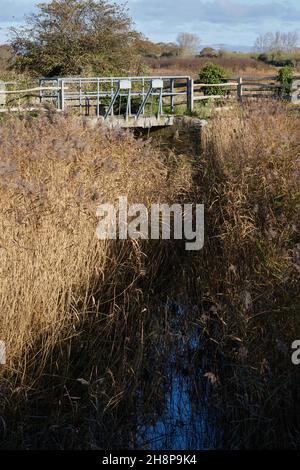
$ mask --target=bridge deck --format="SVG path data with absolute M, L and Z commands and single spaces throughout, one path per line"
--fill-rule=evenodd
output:
M 163 115 L 158 118 L 157 116 L 140 116 L 139 118 L 131 117 L 126 120 L 122 117 L 117 116 L 113 116 L 106 119 L 102 117 L 98 118 L 88 118 L 95 123 L 99 122 L 99 120 L 103 121 L 105 125 L 111 128 L 141 128 L 148 129 L 154 127 L 161 127 L 172 126 L 174 123 L 174 116 L 167 115 Z

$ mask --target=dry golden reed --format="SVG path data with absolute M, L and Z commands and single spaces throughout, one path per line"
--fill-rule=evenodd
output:
M 174 165 L 171 171 L 176 182 L 175 189 L 170 182 L 170 171 L 157 150 L 127 132 L 109 130 L 102 126 L 92 129 L 84 121 L 53 115 L 42 118 L 8 117 L 0 126 L 0 332 L 0 337 L 7 345 L 7 365 L 0 370 L 1 401 L 5 416 L 10 408 L 23 401 L 23 406 L 36 407 L 34 414 L 39 414 L 38 406 L 49 407 L 57 418 L 66 401 L 72 420 L 76 412 L 78 391 L 72 392 L 77 380 L 86 381 L 92 388 L 91 394 L 100 410 L 114 408 L 123 397 L 129 380 L 127 374 L 133 377 L 141 362 L 144 317 L 147 311 L 139 282 L 150 282 L 165 262 L 165 248 L 150 243 L 134 241 L 99 241 L 96 236 L 96 208 L 100 203 L 117 202 L 118 196 L 127 196 L 130 202 L 143 203 L 148 206 L 152 202 L 166 202 L 184 194 L 187 170 L 181 174 Z M 12 419 L 12 430 L 16 426 L 20 429 L 27 413 L 23 412 L 18 422 Z M 41 444 L 33 443 L 38 434 L 33 432 L 32 446 Z
M 292 342 L 299 337 L 300 287 L 299 241 L 300 225 L 300 142 L 299 117 L 288 105 L 274 102 L 262 103 L 258 101 L 244 104 L 229 112 L 214 117 L 207 128 L 204 142 L 199 181 L 206 208 L 206 244 L 203 252 L 197 258 L 198 291 L 203 303 L 210 308 L 209 320 L 204 315 L 203 330 L 208 337 L 202 346 L 210 349 L 211 366 L 215 375 L 220 378 L 217 402 L 223 418 L 224 446 L 232 448 L 266 448 L 275 447 L 296 448 L 300 443 L 299 420 L 299 411 L 295 402 L 299 385 L 299 373 L 291 360 Z
M 161 395 L 162 365 L 151 363 L 164 318 L 157 314 L 168 296 L 181 296 L 184 305 L 194 306 L 185 321 L 202 326 L 200 349 L 193 358 L 193 367 L 203 371 L 204 379 L 213 378 L 215 392 L 211 397 L 223 438 L 219 444 L 226 448 L 298 448 L 300 442 L 298 402 L 299 372 L 291 362 L 291 343 L 299 338 L 300 282 L 300 145 L 299 118 L 289 106 L 274 102 L 252 102 L 212 116 L 203 136 L 201 157 L 192 163 L 182 156 L 169 158 L 129 133 L 102 128 L 90 129 L 83 121 L 51 115 L 43 118 L 9 118 L 0 125 L 0 339 L 6 340 L 8 364 L 1 371 L 0 391 L 2 447 L 33 448 L 122 448 L 134 445 L 136 398 L 147 382 L 145 377 L 154 371 L 150 388 L 154 402 Z M 97 241 L 95 208 L 102 202 L 115 201 L 121 195 L 127 195 L 131 203 L 176 202 L 187 200 L 205 204 L 206 224 L 204 250 L 188 255 L 171 242 Z

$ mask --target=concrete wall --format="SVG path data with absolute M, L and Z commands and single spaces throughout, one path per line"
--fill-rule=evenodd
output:
M 203 129 L 208 122 L 192 117 L 185 116 L 187 117 L 174 117 L 174 125 L 163 127 L 151 127 L 150 132 L 143 130 L 137 128 L 136 135 L 145 138 L 152 137 L 151 145 L 158 148 L 169 156 L 171 150 L 177 155 L 186 155 L 198 157 L 201 155 L 201 144 L 202 146 L 201 138 L 203 131 Z

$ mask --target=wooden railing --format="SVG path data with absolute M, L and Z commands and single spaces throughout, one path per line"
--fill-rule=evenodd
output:
M 21 99 L 33 98 L 29 101 L 25 101 L 27 105 L 41 104 L 50 100 L 60 110 L 64 110 L 65 105 L 78 101 L 80 109 L 86 101 L 90 110 L 93 104 L 96 108 L 96 115 L 99 116 L 101 100 L 109 98 L 113 100 L 121 82 L 130 82 L 130 91 L 119 92 L 118 96 L 123 96 L 137 99 L 139 96 L 142 100 L 146 98 L 149 84 L 160 81 L 161 85 L 161 90 L 153 89 L 152 96 L 160 96 L 161 104 L 161 112 L 164 112 L 163 108 L 168 107 L 172 113 L 180 114 L 179 106 L 183 105 L 192 113 L 195 109 L 195 103 L 207 100 L 220 100 L 224 101 L 237 100 L 275 98 L 282 97 L 280 90 L 286 87 L 279 83 L 277 76 L 255 77 L 235 77 L 221 83 L 202 83 L 198 80 L 194 80 L 187 76 L 179 77 L 160 77 L 158 81 L 155 77 L 132 77 L 126 80 L 112 77 L 104 78 L 92 78 L 44 79 L 40 80 L 39 87 L 33 87 L 25 89 L 14 89 L 10 86 L 16 83 L 5 83 L 0 81 L 0 112 L 13 111 L 11 101 L 16 103 L 16 111 L 21 109 Z M 294 76 L 290 95 L 283 97 L 300 106 L 300 76 Z M 208 93 L 213 87 L 224 91 L 214 94 Z M 141 109 L 144 113 L 144 105 Z
M 193 111 L 195 103 L 199 101 L 210 100 L 241 100 L 249 98 L 278 98 L 280 95 L 279 91 L 287 86 L 278 83 L 278 77 L 270 76 L 265 77 L 241 77 L 229 78 L 228 81 L 222 83 L 210 84 L 202 83 L 198 80 L 191 80 L 190 110 Z M 294 80 L 291 89 L 291 94 L 287 97 L 295 104 L 300 104 L 300 76 L 294 76 Z M 206 91 L 211 88 L 224 89 L 224 92 L 220 94 L 211 94 Z
M 0 113 L 11 111 L 9 112 L 18 111 L 32 111 L 36 108 L 27 106 L 23 109 L 21 105 L 20 99 L 28 99 L 33 98 L 36 103 L 39 98 L 41 92 L 50 91 L 57 93 L 60 89 L 59 87 L 35 87 L 23 89 L 8 89 L 8 86 L 14 86 L 18 84 L 15 82 L 0 82 Z M 11 97 L 14 102 L 16 101 L 15 106 L 11 106 L 7 98 Z M 8 106 L 8 108 L 4 108 L 4 106 Z

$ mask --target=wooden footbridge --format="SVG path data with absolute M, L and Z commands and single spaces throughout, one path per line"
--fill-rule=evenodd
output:
M 16 84 L 6 84 L 0 81 L 0 112 L 40 111 L 51 104 L 59 112 L 74 113 L 80 116 L 84 116 L 94 122 L 101 120 L 110 127 L 135 127 L 146 128 L 173 125 L 175 116 L 193 112 L 197 103 L 206 100 L 217 100 L 228 103 L 232 100 L 245 100 L 249 98 L 261 99 L 266 98 L 278 98 L 281 85 L 277 82 L 277 77 L 241 77 L 229 79 L 219 84 L 206 84 L 195 81 L 189 76 L 150 76 L 146 77 L 94 77 L 90 78 L 72 77 L 41 78 L 37 86 L 23 90 L 14 89 Z M 300 104 L 300 77 L 294 77 L 291 93 L 287 98 L 295 104 Z M 219 95 L 212 95 L 208 92 L 213 86 L 220 90 Z

